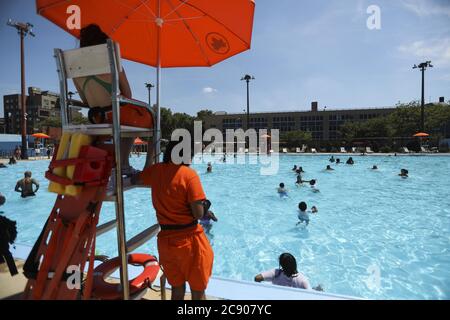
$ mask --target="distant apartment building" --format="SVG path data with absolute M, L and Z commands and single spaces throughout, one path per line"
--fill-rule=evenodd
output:
M 44 91 L 35 87 L 29 87 L 26 101 L 27 133 L 30 134 L 37 132 L 39 129 L 39 123 L 48 118 L 60 118 L 59 94 L 48 91 Z M 6 133 L 13 134 L 21 134 L 21 128 L 22 110 L 21 105 L 21 94 L 13 94 L 3 96 L 4 110 L 4 122 Z M 72 116 L 78 112 L 78 110 L 72 110 Z
M 314 141 L 333 141 L 342 139 L 339 131 L 341 126 L 347 122 L 364 121 L 374 118 L 387 116 L 396 109 L 392 107 L 381 108 L 349 109 L 331 110 L 326 108 L 319 110 L 318 102 L 312 102 L 311 106 L 311 110 L 305 111 L 272 112 L 250 113 L 249 118 L 249 127 L 257 130 L 262 129 L 276 129 L 280 130 L 280 134 L 291 131 L 301 131 L 310 132 Z M 227 129 L 237 129 L 241 128 L 246 129 L 247 113 L 236 113 L 230 114 L 223 112 L 217 112 L 217 113 L 205 119 L 205 129 L 216 128 L 220 130 L 225 134 Z

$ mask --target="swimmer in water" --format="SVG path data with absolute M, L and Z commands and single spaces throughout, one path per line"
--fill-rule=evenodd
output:
M 298 170 L 300 173 L 304 173 L 305 172 L 301 166 L 298 168 Z
M 24 198 L 32 196 L 35 196 L 35 194 L 39 189 L 39 183 L 34 179 L 30 177 L 32 177 L 32 173 L 30 171 L 26 171 L 24 174 L 24 178 L 20 180 L 16 183 L 15 191 L 21 193 L 21 197 Z M 34 191 L 33 189 L 33 185 L 36 187 Z
M 209 173 L 212 173 L 212 165 L 210 161 L 207 166 L 207 171 L 205 172 Z
M 6 201 L 6 197 L 2 194 L 0 192 L 0 206 L 4 205 Z M 2 211 L 0 211 L 0 214 L 4 212 Z
M 346 164 L 349 165 L 353 165 L 354 163 L 354 161 L 351 156 L 347 161 Z
M 336 164 L 340 164 L 341 163 L 340 158 L 337 158 L 336 160 Z
M 334 163 L 335 161 L 335 159 L 333 155 L 332 155 L 330 159 L 329 158 L 329 162 Z
M 302 179 L 301 174 L 298 174 L 297 177 L 296 183 L 297 187 L 302 185 L 304 181 Z
M 401 176 L 403 178 L 407 178 L 409 173 L 407 169 L 401 169 L 401 173 L 398 175 Z
M 297 165 L 294 165 L 293 169 L 291 170 L 295 172 L 296 172 L 298 168 L 297 169 Z
M 372 170 L 378 170 L 378 169 L 377 165 L 373 165 Z
M 310 225 L 309 224 L 309 216 L 307 210 L 307 204 L 304 202 L 300 202 L 298 206 L 299 210 L 298 216 L 299 222 L 295 225 L 298 225 L 304 222 L 305 222 L 306 226 Z
M 284 183 L 280 183 L 279 188 L 278 187 L 277 191 L 280 197 L 287 197 L 288 195 L 288 190 L 285 188 L 285 184 Z
M 328 165 L 327 164 L 326 170 L 329 171 L 333 171 L 334 169 L 330 167 L 332 166 Z
M 317 180 L 313 179 L 309 181 L 309 183 L 313 192 L 318 193 L 316 192 L 320 192 L 320 190 L 316 188 L 316 181 Z
M 209 209 L 211 205 L 211 203 L 209 200 L 205 200 L 204 203 L 204 212 L 205 212 L 202 218 L 199 219 L 199 223 L 201 224 L 205 231 L 205 233 L 209 233 L 211 229 L 213 224 L 212 224 L 211 220 L 215 222 L 219 221 L 218 220 L 214 213 L 210 210 Z
M 300 221 L 295 225 L 298 225 L 304 222 L 307 224 L 305 225 L 309 225 L 309 213 L 313 214 L 317 214 L 318 212 L 318 210 L 316 206 L 312 206 L 311 210 L 307 211 L 307 204 L 304 202 L 300 202 L 298 206 L 299 209 L 298 218 Z

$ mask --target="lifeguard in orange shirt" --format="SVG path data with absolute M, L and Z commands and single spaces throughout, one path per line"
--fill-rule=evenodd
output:
M 170 141 L 165 151 L 163 163 L 155 164 L 147 168 L 139 175 L 134 178 L 132 182 L 152 187 L 152 200 L 161 229 L 158 235 L 158 242 L 159 259 L 169 283 L 172 287 L 172 300 L 183 300 L 185 293 L 185 283 L 189 284 L 193 300 L 204 300 L 207 286 L 212 270 L 214 256 L 213 251 L 201 225 L 197 222 L 204 214 L 204 201 L 206 197 L 202 187 L 200 179 L 197 173 L 187 165 L 172 161 L 172 150 L 179 142 Z

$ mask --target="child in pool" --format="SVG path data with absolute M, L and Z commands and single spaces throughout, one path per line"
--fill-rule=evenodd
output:
M 316 181 L 317 180 L 313 179 L 309 181 L 309 183 L 313 192 L 318 193 L 316 192 L 320 192 L 320 190 L 316 188 Z
M 209 209 L 211 205 L 211 203 L 209 200 L 205 200 L 204 203 L 204 211 L 205 213 L 201 219 L 199 219 L 199 223 L 201 224 L 207 234 L 211 230 L 212 224 L 211 220 L 215 222 L 219 221 L 218 220 L 214 213 L 211 211 Z
M 304 202 L 300 202 L 298 206 L 299 210 L 298 216 L 299 222 L 295 225 L 298 225 L 304 222 L 305 222 L 306 226 L 310 225 L 309 224 L 309 213 L 316 214 L 317 214 L 318 210 L 316 206 L 313 206 L 310 211 L 307 211 L 307 204 Z
M 287 197 L 288 195 L 288 190 L 285 188 L 285 184 L 284 183 L 280 183 L 279 188 L 278 187 L 277 191 L 280 197 Z

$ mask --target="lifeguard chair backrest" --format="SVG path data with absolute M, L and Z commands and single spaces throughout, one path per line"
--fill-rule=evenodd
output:
M 107 43 L 93 46 L 70 50 L 64 51 L 63 54 L 64 65 L 67 79 L 70 79 L 111 73 L 111 66 L 108 49 L 109 50 Z M 118 64 L 118 71 L 121 72 L 122 68 L 120 56 L 120 48 L 118 44 L 114 42 L 116 55 L 116 60 Z

